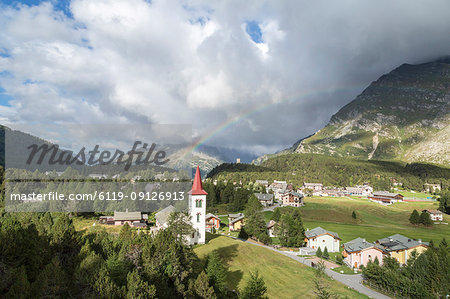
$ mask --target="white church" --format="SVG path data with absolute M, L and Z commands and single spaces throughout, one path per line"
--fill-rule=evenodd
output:
M 188 202 L 189 213 L 188 213 L 191 218 L 192 225 L 195 231 L 192 235 L 187 237 L 187 243 L 192 244 L 205 244 L 206 225 L 205 221 L 206 211 L 206 198 L 207 192 L 203 190 L 201 176 L 199 167 L 197 166 L 196 172 L 193 183 L 191 191 L 189 193 L 189 204 Z M 164 229 L 168 227 L 168 220 L 171 213 L 176 211 L 173 206 L 169 206 L 159 212 L 155 216 L 157 229 Z
M 207 191 L 203 190 L 201 176 L 199 166 L 197 166 L 196 173 L 194 179 L 192 188 L 189 194 L 189 213 L 191 217 L 191 221 L 195 230 L 190 241 L 191 244 L 205 244 L 206 225 L 205 221 L 206 211 L 206 199 Z

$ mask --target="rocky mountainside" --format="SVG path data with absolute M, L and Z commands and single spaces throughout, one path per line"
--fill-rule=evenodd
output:
M 351 102 L 339 110 L 325 127 L 317 132 L 312 136 L 301 141 L 296 147 L 294 151 L 300 153 L 315 153 L 342 157 L 347 156 L 361 159 L 398 160 L 408 162 L 424 162 L 450 166 L 450 56 L 433 62 L 416 65 L 404 64 L 387 74 L 380 77 Z

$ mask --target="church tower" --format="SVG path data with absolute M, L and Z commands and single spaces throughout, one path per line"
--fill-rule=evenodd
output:
M 199 167 L 197 166 L 196 172 L 193 183 L 192 189 L 189 193 L 189 210 L 193 226 L 196 231 L 193 236 L 191 243 L 204 244 L 205 242 L 205 227 L 206 205 L 206 197 L 207 193 L 202 187 L 202 183 L 200 171 Z

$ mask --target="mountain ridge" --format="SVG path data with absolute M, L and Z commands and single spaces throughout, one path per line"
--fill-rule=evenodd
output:
M 293 152 L 300 153 L 312 153 L 343 157 L 351 157 L 359 159 L 396 160 L 407 162 L 422 162 L 450 166 L 450 56 L 430 62 L 416 65 L 408 64 L 403 64 L 370 84 L 363 92 L 333 115 L 327 125 L 311 136 L 301 140 Z

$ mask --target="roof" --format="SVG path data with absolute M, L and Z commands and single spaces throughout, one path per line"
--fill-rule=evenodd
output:
M 402 198 L 403 196 L 401 194 L 397 193 L 393 193 L 385 191 L 378 191 L 373 193 L 373 196 L 379 196 L 390 197 L 394 197 L 400 195 Z
M 214 218 L 219 219 L 219 220 L 221 219 L 217 216 L 211 213 L 207 213 L 209 214 L 206 214 L 205 219 Z
M 415 240 L 399 234 L 395 234 L 386 238 L 381 239 L 376 242 L 380 244 L 384 250 L 388 251 L 392 251 L 403 250 L 411 248 L 422 245 L 429 246 L 428 242 L 423 242 L 420 240 Z
M 239 213 L 235 214 L 229 214 L 228 217 L 231 218 L 236 218 L 240 217 L 244 215 L 243 213 Z
M 114 220 L 117 221 L 126 221 L 137 220 L 141 220 L 142 218 L 141 212 L 119 212 L 115 211 L 114 214 Z
M 312 238 L 317 237 L 324 234 L 329 234 L 336 238 L 340 239 L 337 233 L 335 232 L 329 231 L 324 229 L 320 227 L 316 227 L 316 228 L 306 231 L 305 232 L 305 236 L 308 238 Z
M 438 210 L 433 210 L 432 210 L 427 209 L 422 211 L 425 211 L 431 214 L 442 214 L 442 212 Z
M 191 195 L 205 195 L 209 194 L 202 188 L 202 183 L 199 166 L 197 166 L 196 172 L 193 183 L 192 189 L 190 192 Z
M 300 197 L 304 197 L 302 193 L 299 193 L 295 191 L 288 191 L 290 192 L 286 192 L 282 195 L 292 194 L 290 195 L 296 196 L 300 198 Z
M 276 221 L 272 220 L 270 220 L 267 224 L 266 226 L 268 230 L 269 229 L 272 228 L 276 223 Z
M 259 193 L 254 193 L 254 194 L 260 202 L 261 201 L 269 201 L 273 200 L 274 195 L 273 194 Z
M 244 219 L 244 215 L 242 213 L 242 216 L 236 218 L 230 221 L 230 224 L 233 224 Z
M 323 186 L 323 184 L 321 183 L 306 183 L 305 181 L 304 186 Z
M 370 242 L 368 242 L 364 239 L 359 237 L 355 239 L 344 244 L 344 249 L 348 252 L 354 252 L 362 250 L 375 246 L 375 244 Z
M 176 208 L 171 205 L 170 205 L 167 207 L 155 214 L 155 219 L 162 225 L 166 224 L 168 221 L 169 217 L 171 213 L 175 212 Z

